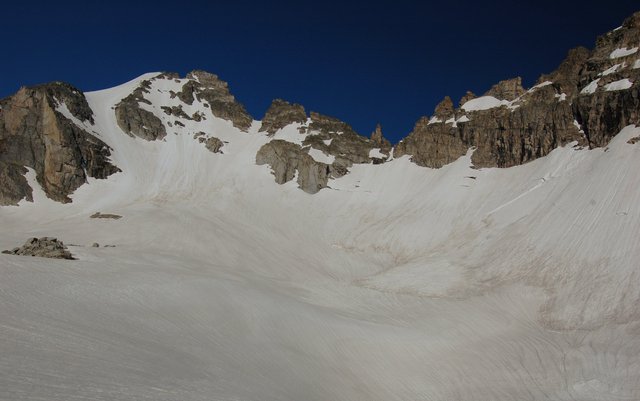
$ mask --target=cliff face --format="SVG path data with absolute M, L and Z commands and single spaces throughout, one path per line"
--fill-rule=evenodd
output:
M 70 202 L 69 194 L 86 182 L 87 177 L 104 178 L 120 170 L 109 162 L 110 150 L 105 143 L 76 124 L 71 118 L 90 126 L 93 122 L 93 114 L 81 92 L 67 84 L 53 83 L 29 88 L 22 88 L 13 96 L 0 101 L 0 203 L 4 205 L 15 204 L 22 199 L 32 199 L 32 191 L 24 175 L 28 166 L 35 170 L 37 180 L 49 198 L 61 202 Z M 66 108 L 66 114 L 61 113 L 61 108 Z
M 471 161 L 477 167 L 508 167 L 521 164 L 546 155 L 557 147 L 576 140 L 580 146 L 603 147 L 626 125 L 640 123 L 639 83 L 640 72 L 637 51 L 640 44 L 640 13 L 636 13 L 624 22 L 622 27 L 599 38 L 593 51 L 582 48 L 573 49 L 557 70 L 540 78 L 537 85 L 528 90 L 522 89 L 520 77 L 500 82 L 478 99 L 469 93 L 461 100 L 459 108 L 453 109 L 451 99 L 446 98 L 436 109 L 433 117 L 420 119 L 411 133 L 396 146 L 394 156 L 409 155 L 417 165 L 437 168 L 449 163 L 466 153 L 469 148 L 475 148 Z
M 627 19 L 619 29 L 610 32 L 598 38 L 595 49 L 583 65 L 579 75 L 578 89 L 580 93 L 575 100 L 574 107 L 576 118 L 581 124 L 591 147 L 602 147 L 607 145 L 611 138 L 627 125 L 640 123 L 640 55 L 638 51 L 640 44 L 640 11 Z

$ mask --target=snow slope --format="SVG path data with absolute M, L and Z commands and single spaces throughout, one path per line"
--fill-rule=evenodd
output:
M 115 122 L 112 107 L 149 74 L 117 88 L 86 94 L 97 119 L 94 129 L 113 150 L 113 162 L 124 171 L 104 180 L 93 180 L 73 193 L 73 204 L 61 205 L 46 199 L 31 173 L 35 202 L 0 208 L 0 249 L 12 248 L 32 236 L 55 236 L 70 244 L 77 262 L 0 255 L 0 400 L 632 400 L 640 400 L 640 268 L 640 208 L 640 145 L 626 142 L 640 134 L 640 127 L 626 127 L 606 149 L 561 148 L 526 165 L 507 169 L 471 169 L 471 153 L 440 169 L 421 168 L 404 157 L 379 165 L 355 165 L 348 174 L 313 196 L 297 189 L 294 181 L 277 186 L 267 166 L 255 166 L 255 152 L 271 138 L 258 131 L 258 121 L 246 134 L 209 114 L 202 124 L 225 143 L 222 154 L 213 154 L 190 135 L 169 130 L 165 141 L 149 142 L 122 134 Z M 172 101 L 165 90 L 151 91 L 154 105 Z M 122 215 L 120 220 L 89 219 L 97 211 Z M 273 137 L 297 140 L 295 127 L 287 127 Z M 115 248 L 90 248 L 90 243 L 113 244 Z

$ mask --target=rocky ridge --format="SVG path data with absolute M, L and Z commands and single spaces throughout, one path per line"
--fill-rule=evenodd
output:
M 625 125 L 640 124 L 639 80 L 640 74 L 637 49 L 640 44 L 640 13 L 636 13 L 625 21 L 621 27 L 598 38 L 593 52 L 583 48 L 572 49 L 556 71 L 541 77 L 533 88 L 526 90 L 522 87 L 520 78 L 501 81 L 479 98 L 469 92 L 461 100 L 457 109 L 452 108 L 453 102 L 448 97 L 439 104 L 431 118 L 423 117 L 416 124 L 412 132 L 395 147 L 394 157 L 409 155 L 412 161 L 421 166 L 437 168 L 452 162 L 473 148 L 472 162 L 475 167 L 509 167 L 525 163 L 548 154 L 557 147 L 575 141 L 580 147 L 604 147 Z
M 471 161 L 475 167 L 512 167 L 544 156 L 559 146 L 574 142 L 580 147 L 604 147 L 625 125 L 640 124 L 640 52 L 640 12 L 625 20 L 621 27 L 598 38 L 595 49 L 575 48 L 553 73 L 542 75 L 535 86 L 525 90 L 519 77 L 499 82 L 481 96 L 467 92 L 457 104 L 447 95 L 436 107 L 431 117 L 420 117 L 411 133 L 394 147 L 383 137 L 379 124 L 369 138 L 359 134 L 348 124 L 338 119 L 315 112 L 307 113 L 303 106 L 275 99 L 258 126 L 253 126 L 253 119 L 229 91 L 228 84 L 213 74 L 196 70 L 181 78 L 179 74 L 163 73 L 144 80 L 115 106 L 114 113 L 117 124 L 125 134 L 148 141 L 163 141 L 170 135 L 188 134 L 214 154 L 222 154 L 227 140 L 217 134 L 217 125 L 212 120 L 223 121 L 246 135 L 264 135 L 270 139 L 256 152 L 256 164 L 270 166 L 276 182 L 281 184 L 295 179 L 302 190 L 312 194 L 330 186 L 330 180 L 344 176 L 354 164 L 378 164 L 404 156 L 420 166 L 438 168 L 454 161 L 472 149 Z M 16 204 L 22 199 L 32 200 L 31 189 L 25 177 L 28 167 L 35 171 L 37 180 L 49 198 L 62 202 L 71 202 L 69 195 L 90 177 L 105 178 L 120 170 L 110 162 L 111 150 L 94 129 L 93 113 L 82 93 L 68 84 L 53 83 L 22 89 L 0 103 L 0 205 Z

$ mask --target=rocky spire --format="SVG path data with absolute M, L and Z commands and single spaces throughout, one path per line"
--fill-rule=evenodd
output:
M 375 130 L 371 133 L 370 138 L 374 145 L 375 146 L 380 148 L 383 152 L 388 153 L 391 148 L 391 144 L 383 135 L 382 128 L 379 122 L 376 126 Z
M 454 112 L 453 102 L 449 96 L 445 96 L 445 98 L 435 107 L 434 115 L 438 118 L 444 121 L 448 118 L 453 116 Z

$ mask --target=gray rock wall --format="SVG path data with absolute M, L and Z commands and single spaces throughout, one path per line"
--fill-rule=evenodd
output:
M 0 205 L 15 204 L 24 198 L 31 200 L 31 190 L 24 176 L 26 166 L 35 169 L 37 180 L 48 197 L 59 202 L 70 202 L 69 195 L 85 182 L 87 177 L 104 178 L 120 170 L 109 161 L 111 149 L 101 140 L 79 127 L 55 109 L 60 102 L 64 103 L 75 118 L 88 124 L 93 124 L 93 114 L 81 92 L 67 84 L 59 83 L 53 83 L 34 87 L 22 88 L 13 96 L 0 101 L 0 193 Z

